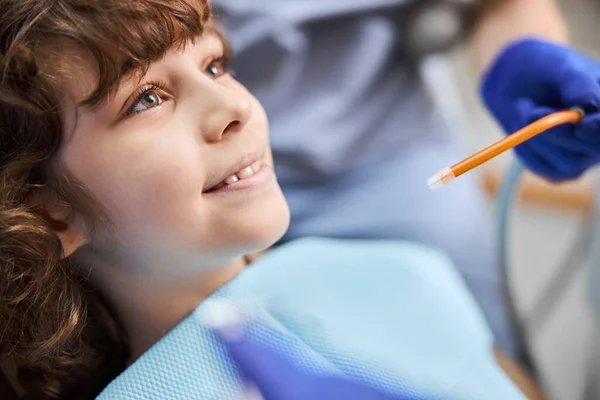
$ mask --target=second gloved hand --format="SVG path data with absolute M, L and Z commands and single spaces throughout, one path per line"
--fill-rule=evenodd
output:
M 248 389 L 244 398 L 248 400 L 405 400 L 425 400 L 423 397 L 392 395 L 337 375 L 315 375 L 301 369 L 295 365 L 284 355 L 273 350 L 278 346 L 271 347 L 248 336 L 247 331 L 250 323 L 261 332 L 260 337 L 269 337 L 273 344 L 286 342 L 282 336 L 268 326 L 246 320 L 236 307 L 226 302 L 212 300 L 206 304 L 199 317 L 204 324 L 209 327 L 220 340 L 246 383 Z
M 508 46 L 497 58 L 483 78 L 481 92 L 484 101 L 489 110 L 507 133 L 511 133 L 551 113 L 575 107 L 583 109 L 586 115 L 579 125 L 568 124 L 556 127 L 516 147 L 516 154 L 525 165 L 534 172 L 552 181 L 561 181 L 577 178 L 588 169 L 600 162 L 600 63 L 570 48 L 538 39 L 523 39 Z
M 389 400 L 410 400 L 403 397 L 395 397 L 350 380 L 335 376 L 324 376 L 314 375 L 302 370 L 290 362 L 282 355 L 277 353 L 272 349 L 247 337 L 240 337 L 234 340 L 227 336 L 220 336 L 226 346 L 229 353 L 247 382 L 252 384 L 257 391 L 248 396 L 248 400 Z

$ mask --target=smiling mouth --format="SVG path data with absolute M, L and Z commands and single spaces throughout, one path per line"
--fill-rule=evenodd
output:
M 251 164 L 241 169 L 235 173 L 229 176 L 218 184 L 212 187 L 205 191 L 205 193 L 210 193 L 220 189 L 225 186 L 232 185 L 236 183 L 252 177 L 261 169 L 263 163 L 260 159 Z

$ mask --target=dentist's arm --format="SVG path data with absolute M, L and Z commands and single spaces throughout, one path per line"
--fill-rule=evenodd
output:
M 556 0 L 484 0 L 485 4 L 469 42 L 470 59 L 479 80 L 481 97 L 488 109 L 507 134 L 511 133 L 540 118 L 554 112 L 575 107 L 585 111 L 586 117 L 577 125 L 563 125 L 552 129 L 516 147 L 515 151 L 522 163 L 534 172 L 552 181 L 562 181 L 577 178 L 590 168 L 600 163 L 600 64 L 589 57 L 569 48 L 567 30 Z
M 468 50 L 471 63 L 478 77 L 480 76 L 502 49 L 506 47 L 509 43 L 524 36 L 534 36 L 547 39 L 557 43 L 568 43 L 568 31 L 562 13 L 556 0 L 483 0 L 478 15 L 477 21 L 468 41 Z

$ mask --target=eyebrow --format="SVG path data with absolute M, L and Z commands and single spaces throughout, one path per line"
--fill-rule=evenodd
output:
M 98 110 L 102 105 L 106 101 L 117 96 L 118 92 L 125 82 L 135 79 L 135 75 L 139 75 L 139 82 L 144 77 L 147 65 L 141 65 L 137 67 L 129 66 L 122 68 L 122 70 L 115 81 L 100 91 L 99 96 L 97 92 L 101 84 L 99 81 L 96 85 L 93 92 L 82 100 L 78 102 L 78 107 L 94 112 Z
M 151 60 L 136 66 L 130 59 L 126 60 L 122 63 L 122 67 L 117 80 L 101 92 L 102 96 L 97 96 L 96 93 L 98 90 L 99 82 L 93 93 L 78 103 L 78 108 L 82 108 L 88 111 L 95 112 L 100 108 L 103 102 L 112 96 L 116 96 L 121 86 L 130 79 L 135 80 L 138 74 L 137 83 L 139 84 L 142 80 L 151 64 L 158 61 L 166 55 L 170 49 L 155 60 Z M 230 57 L 231 49 L 229 43 L 220 32 L 217 27 L 212 24 L 207 24 L 201 36 L 193 38 L 192 41 L 206 39 L 216 39 L 222 44 L 225 55 Z

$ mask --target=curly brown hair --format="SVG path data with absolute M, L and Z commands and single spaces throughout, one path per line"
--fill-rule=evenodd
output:
M 97 67 L 97 87 L 83 103 L 95 104 L 109 96 L 126 73 L 137 71 L 142 72 L 169 49 L 180 46 L 200 35 L 211 17 L 210 0 L 0 0 L 0 171 L 0 358 L 7 356 L 18 369 L 19 382 L 31 398 L 88 398 L 94 396 L 123 369 L 128 355 L 127 345 L 116 321 L 100 295 L 76 271 L 70 258 L 65 258 L 57 232 L 65 228 L 64 224 L 53 220 L 32 200 L 38 191 L 47 191 L 79 211 L 97 218 L 103 213 L 86 194 L 84 188 L 53 164 L 54 156 L 61 144 L 63 121 L 55 78 L 70 61 L 68 47 L 88 53 Z

